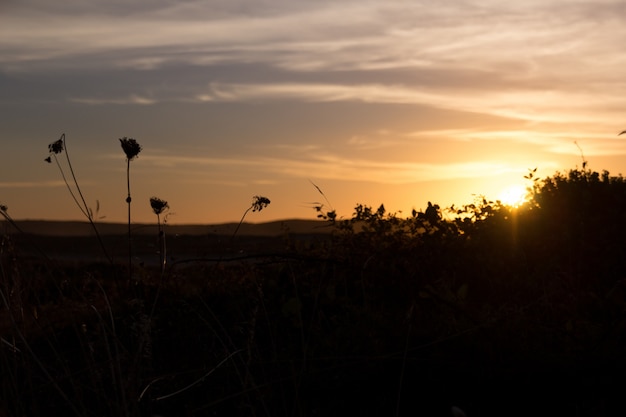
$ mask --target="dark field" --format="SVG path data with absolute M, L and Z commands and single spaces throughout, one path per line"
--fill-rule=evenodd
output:
M 239 258 L 243 256 L 254 256 L 266 253 L 272 254 L 285 252 L 285 237 L 273 236 L 239 236 L 233 240 L 230 236 L 213 234 L 204 236 L 190 235 L 166 236 L 167 250 L 167 263 L 178 261 L 188 261 L 192 259 L 224 259 Z M 51 259 L 80 263 L 87 262 L 106 262 L 106 257 L 102 252 L 100 245 L 94 237 L 80 236 L 67 237 L 45 236 L 16 236 L 13 240 L 23 256 L 35 258 L 43 253 Z M 144 265 L 159 265 L 159 244 L 157 236 L 137 235 L 132 237 L 132 248 L 133 262 Z M 128 258 L 128 236 L 103 236 L 102 240 L 110 256 L 117 262 L 126 263 Z M 305 244 L 312 241 L 329 240 L 329 234 L 312 234 L 290 236 L 291 240 Z
M 6 415 L 161 416 L 451 416 L 451 406 L 458 406 L 469 416 L 621 416 L 626 383 L 626 245 L 622 236 L 626 226 L 626 194 L 618 183 L 607 194 L 604 182 L 587 178 L 584 186 L 565 192 L 576 177 L 560 185 L 561 194 L 536 193 L 536 205 L 519 211 L 484 201 L 464 210 L 465 217 L 444 220 L 440 212 L 420 213 L 404 220 L 380 210 L 358 206 L 353 218 L 332 227 L 299 229 L 273 225 L 272 232 L 233 231 L 201 228 L 199 233 L 185 234 L 166 227 L 167 263 L 161 270 L 156 227 L 137 227 L 131 238 L 132 268 L 128 267 L 128 238 L 122 233 L 103 233 L 102 239 L 114 262 L 107 261 L 95 236 L 6 233 L 2 239 L 2 293 L 1 334 L 2 408 Z

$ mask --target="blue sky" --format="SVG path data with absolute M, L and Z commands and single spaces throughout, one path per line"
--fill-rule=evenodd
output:
M 15 219 L 81 219 L 54 165 L 44 164 L 48 145 L 65 132 L 70 156 L 89 205 L 99 204 L 106 221 L 126 221 L 125 160 L 117 138 L 134 137 L 144 148 L 131 167 L 135 222 L 153 221 L 148 199 L 154 195 L 170 202 L 172 223 L 213 223 L 238 220 L 255 195 L 265 195 L 273 202 L 264 212 L 251 214 L 249 221 L 316 217 L 310 203 L 323 200 L 309 181 L 318 184 L 340 216 L 349 217 L 357 202 L 409 213 L 412 208 L 425 208 L 429 200 L 444 206 L 471 202 L 476 193 L 495 198 L 510 185 L 523 183 L 528 169 L 537 167 L 542 177 L 581 165 L 580 145 L 591 169 L 625 172 L 626 144 L 617 134 L 626 128 L 626 26 L 624 1 L 363 1 L 151 1 L 58 1 L 0 1 L 0 136 L 4 150 L 0 156 L 0 199 Z

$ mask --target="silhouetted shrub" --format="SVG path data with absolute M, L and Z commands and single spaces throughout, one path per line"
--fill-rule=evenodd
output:
M 6 251 L 0 253 L 0 272 L 4 309 L 0 369 L 7 377 L 0 391 L 9 399 L 5 405 L 20 415 L 43 415 L 43 408 L 29 408 L 14 394 L 21 393 L 32 403 L 51 404 L 45 411 L 68 411 L 50 381 L 60 380 L 59 389 L 82 397 L 71 397 L 71 404 L 97 406 L 101 415 L 210 415 L 286 415 L 361 414 L 432 415 L 440 403 L 460 399 L 471 405 L 468 415 L 502 415 L 500 408 L 529 390 L 550 392 L 554 386 L 579 392 L 564 413 L 589 416 L 591 407 L 622 395 L 626 340 L 626 245 L 622 236 L 626 226 L 626 183 L 623 178 L 581 169 L 539 180 L 531 177 L 530 201 L 517 209 L 479 197 L 467 206 L 443 208 L 429 201 L 426 209 L 403 218 L 385 208 L 357 205 L 350 219 L 338 220 L 335 211 L 324 213 L 321 205 L 314 208 L 335 229 L 328 237 L 301 245 L 285 244 L 285 251 L 253 253 L 241 258 L 201 259 L 170 265 L 170 269 L 137 267 L 142 278 L 141 298 L 100 283 L 119 275 L 121 266 L 67 264 L 56 269 L 20 256 L 19 248 L 8 250 L 18 240 L 5 240 Z M 123 392 L 129 400 L 126 408 L 106 405 Z M 121 385 L 112 365 L 131 372 Z M 33 358 L 48 358 L 48 366 L 39 366 Z M 491 395 L 485 400 L 484 392 L 499 392 L 506 397 Z M 197 253 L 211 253 L 215 248 L 199 248 Z M 563 407 L 563 401 L 552 400 L 554 406 Z M 206 236 L 197 245 L 207 245 Z

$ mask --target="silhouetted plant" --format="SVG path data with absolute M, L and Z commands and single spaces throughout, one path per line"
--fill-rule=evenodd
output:
M 4 204 L 0 204 L 0 214 L 8 223 L 17 228 L 18 231 L 22 231 L 19 227 L 15 222 L 10 216 L 8 213 L 8 206 Z
M 268 198 L 260 196 L 254 196 L 253 198 L 253 202 L 251 206 L 253 212 L 260 211 L 264 208 L 266 208 L 271 202 Z
M 330 210 L 324 211 L 324 203 L 315 202 L 311 203 L 318 214 L 317 218 L 324 220 L 328 220 L 332 226 L 336 222 L 337 218 L 337 214 L 335 210 L 330 203 L 328 199 L 319 186 L 309 180 L 330 207 Z
M 259 212 L 268 206 L 272 202 L 268 198 L 261 196 L 253 196 L 253 201 L 251 205 L 244 213 L 233 234 L 231 238 L 234 238 L 243 222 L 245 218 L 250 211 L 255 212 Z
M 128 161 L 130 161 L 137 157 L 142 149 L 135 139 L 131 138 L 124 137 L 119 139 L 123 150 L 126 156 Z
M 541 235 L 542 242 L 546 249 L 554 251 L 554 260 L 572 269 L 571 276 L 591 275 L 599 279 L 603 277 L 610 280 L 615 272 L 605 260 L 609 255 L 617 259 L 623 259 L 624 243 L 623 231 L 626 227 L 626 181 L 621 175 L 612 177 L 608 171 L 598 172 L 575 169 L 565 174 L 559 173 L 536 183 L 533 194 L 533 200 L 536 207 L 534 215 L 537 238 Z M 576 261 L 567 266 L 565 259 Z
M 129 285 L 132 278 L 132 247 L 131 224 L 131 200 L 132 202 L 130 183 L 130 162 L 137 157 L 142 149 L 135 139 L 126 137 L 124 137 L 119 139 L 122 148 L 126 156 L 127 168 L 126 166 L 127 188 L 127 196 L 126 201 L 128 205 L 128 257 L 129 279 Z
M 26 234 L 14 219 L 10 215 L 8 212 L 8 206 L 4 204 L 0 204 L 0 216 L 2 216 L 8 224 L 9 224 L 22 235 L 26 235 Z M 47 256 L 32 239 L 28 237 L 31 245 L 41 254 L 44 259 L 49 260 Z M 2 250 L 0 250 L 0 254 L 2 254 Z
M 440 206 L 436 204 L 434 206 L 429 200 L 427 208 L 421 217 L 427 221 L 432 225 L 436 225 L 441 219 Z
M 584 170 L 586 167 L 588 163 L 588 162 L 585 157 L 582 149 L 576 140 L 574 143 L 577 147 L 579 149 L 582 162 L 582 169 Z
M 151 197 L 150 200 L 150 204 L 153 211 L 157 216 L 159 216 L 168 208 L 169 208 L 167 201 L 160 199 L 156 197 Z
M 113 263 L 112 259 L 108 254 L 95 223 L 94 213 L 93 212 L 86 202 L 73 168 L 66 143 L 66 136 L 64 132 L 59 139 L 53 142 L 48 145 L 49 155 L 45 160 L 46 162 L 51 163 L 53 158 L 61 174 L 63 180 L 73 200 L 81 212 L 87 219 L 93 229 L 98 241 L 105 256 L 110 263 Z M 65 150 L 66 161 L 76 189 L 77 197 L 66 177 L 65 172 L 57 157 L 58 154 L 63 153 Z M 96 214 L 99 209 L 99 202 L 98 200 Z
M 158 233 L 159 251 L 159 256 L 161 272 L 163 273 L 165 268 L 166 262 L 166 241 L 164 231 L 161 224 L 161 214 L 169 208 L 168 202 L 157 197 L 150 197 L 150 205 L 153 211 L 157 217 Z

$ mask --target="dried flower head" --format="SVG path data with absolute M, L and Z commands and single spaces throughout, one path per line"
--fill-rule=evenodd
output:
M 124 137 L 119 139 L 123 150 L 126 156 L 129 161 L 133 160 L 138 155 L 142 148 L 135 139 L 131 138 Z
M 2 204 L 0 204 L 0 210 L 1 212 L 5 212 L 9 209 L 8 208 L 6 205 Z
M 253 211 L 252 209 L 253 212 L 260 211 L 264 208 L 268 206 L 271 202 L 268 198 L 261 196 L 254 196 L 252 205 Z
M 150 199 L 150 203 L 151 207 L 156 215 L 160 215 L 163 211 L 169 208 L 167 201 L 161 199 L 156 197 L 151 197 Z
M 64 136 L 61 137 L 61 138 L 54 142 L 48 145 L 49 151 L 51 153 L 58 154 L 62 152 L 64 148 L 64 142 L 63 140 Z

